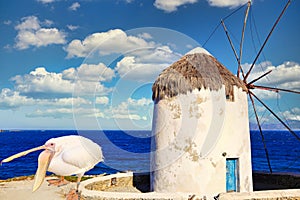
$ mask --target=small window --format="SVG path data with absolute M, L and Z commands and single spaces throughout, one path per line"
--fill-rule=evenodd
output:
M 111 186 L 113 186 L 117 185 L 117 179 L 118 178 L 114 177 L 112 178 L 111 179 Z
M 234 95 L 233 94 L 231 95 L 232 94 L 227 94 L 226 97 L 227 102 L 228 101 L 232 101 L 233 103 L 234 99 Z

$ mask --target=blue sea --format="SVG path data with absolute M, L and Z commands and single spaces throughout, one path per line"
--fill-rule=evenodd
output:
M 0 132 L 0 160 L 19 152 L 42 145 L 50 138 L 68 135 L 81 135 L 91 139 L 102 147 L 103 153 L 105 157 L 105 162 L 97 165 L 85 174 L 91 174 L 114 173 L 119 171 L 148 172 L 150 167 L 151 135 L 151 131 L 90 131 L 56 130 L 23 130 L 21 131 L 10 131 Z M 269 151 L 270 160 L 273 172 L 282 173 L 300 174 L 300 141 L 296 140 L 293 135 L 286 131 L 264 131 L 265 140 Z M 14 177 L 34 174 L 37 167 L 37 160 L 39 152 L 35 152 L 14 160 L 8 163 L 3 163 L 0 167 L 0 180 Z M 264 172 L 268 172 L 268 166 L 263 145 L 258 131 L 251 131 L 252 161 L 253 171 Z M 296 134 L 300 135 L 299 130 Z

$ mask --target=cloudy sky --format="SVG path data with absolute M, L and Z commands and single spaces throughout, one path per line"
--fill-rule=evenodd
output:
M 236 72 L 237 66 L 235 58 L 222 27 L 218 25 L 222 19 L 248 1 L 244 0 L 80 0 L 76 1 L 66 0 L 13 0 L 0 2 L 0 129 L 151 129 L 153 103 L 151 99 L 151 86 L 158 74 L 165 68 L 195 47 L 203 46 L 232 72 Z M 291 89 L 300 90 L 300 25 L 300 1 L 292 1 L 254 68 L 250 78 L 254 78 L 269 70 L 273 70 L 269 76 L 261 80 L 260 84 Z M 252 63 L 259 48 L 285 4 L 286 1 L 254 0 L 246 32 L 242 63 L 245 69 Z M 285 120 L 296 123 L 300 121 L 300 95 L 254 91 Z M 244 8 L 230 16 L 225 22 L 236 47 L 238 47 L 241 33 Z M 257 108 L 263 123 L 278 123 L 257 103 Z M 253 121 L 253 113 L 250 107 L 249 112 L 250 121 Z M 214 35 L 210 36 L 215 29 Z

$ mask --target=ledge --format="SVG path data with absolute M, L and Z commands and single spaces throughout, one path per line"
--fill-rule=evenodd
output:
M 79 187 L 79 190 L 81 194 L 81 200 L 153 200 L 185 200 L 189 199 L 194 200 L 202 200 L 203 198 L 190 193 L 164 193 L 150 192 L 150 185 L 149 174 L 136 175 L 131 172 L 124 173 L 120 173 L 98 177 L 82 181 Z M 293 180 L 289 175 L 280 175 L 256 174 L 254 180 L 257 180 L 257 186 L 264 186 L 259 189 L 268 188 L 279 181 L 276 181 L 280 179 L 281 186 L 275 185 L 281 190 L 270 190 L 256 191 L 249 193 L 221 193 L 218 199 L 222 200 L 237 199 L 262 200 L 300 200 L 300 191 L 298 184 L 299 176 L 292 176 Z M 291 187 L 290 183 L 298 183 L 294 186 L 299 189 L 289 189 L 279 188 L 280 187 L 287 186 Z M 284 181 L 285 184 L 283 184 L 283 179 L 287 179 L 289 181 Z
M 91 179 L 81 182 L 79 189 L 81 193 L 81 200 L 118 200 L 122 199 L 131 200 L 168 200 L 172 199 L 177 200 L 189 199 L 193 195 L 182 193 L 166 193 L 146 192 L 144 193 L 133 186 L 133 178 L 134 176 L 132 172 L 125 173 L 119 173 Z
M 259 191 L 248 193 L 235 193 L 237 192 L 229 193 L 224 193 L 220 194 L 219 199 L 220 200 L 226 200 L 239 199 L 258 200 L 299 200 L 300 198 L 300 189 L 289 189 L 287 190 L 275 190 Z

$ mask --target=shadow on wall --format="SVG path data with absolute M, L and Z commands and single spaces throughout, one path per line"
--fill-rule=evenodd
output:
M 253 175 L 253 186 L 254 191 L 268 190 L 287 189 L 300 189 L 300 175 L 278 174 L 274 174 L 258 173 L 254 172 Z M 134 174 L 133 177 L 133 186 L 135 187 L 142 192 L 150 192 L 150 174 L 148 173 L 143 173 L 141 174 Z

